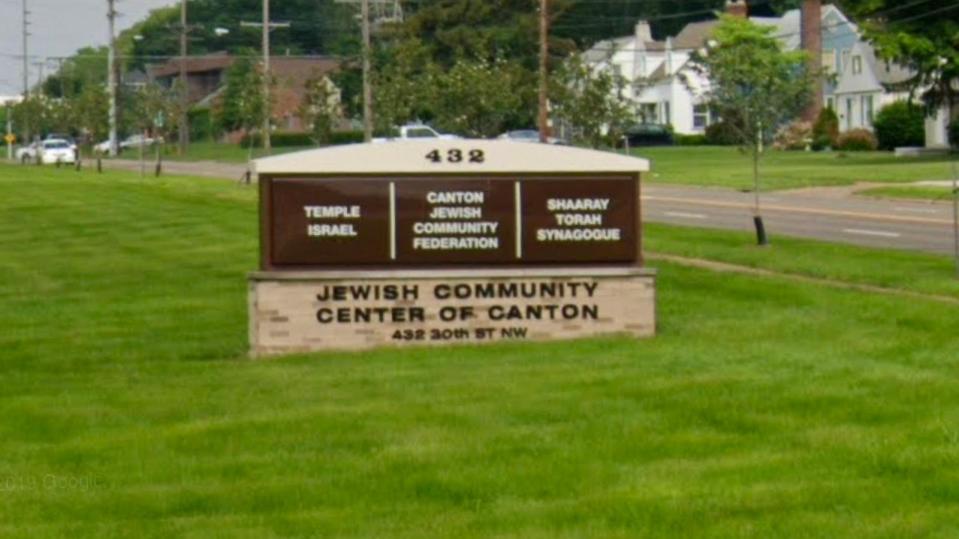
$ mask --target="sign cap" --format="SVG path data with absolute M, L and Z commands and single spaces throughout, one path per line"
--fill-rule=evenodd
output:
M 361 174 L 365 175 L 388 174 L 411 174 L 424 175 L 447 174 L 546 174 L 595 172 L 632 174 L 649 171 L 649 160 L 609 152 L 540 143 L 476 139 L 421 139 L 423 140 L 356 144 L 303 151 L 259 159 L 253 163 L 257 174 Z M 454 162 L 449 157 L 453 151 L 458 151 L 460 158 Z

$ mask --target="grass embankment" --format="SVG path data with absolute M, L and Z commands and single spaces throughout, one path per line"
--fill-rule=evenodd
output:
M 878 197 L 881 198 L 894 198 L 924 200 L 935 202 L 947 202 L 953 200 L 953 192 L 951 188 L 939 187 L 901 186 L 903 187 L 881 187 L 868 189 L 856 192 L 858 195 Z
M 795 152 L 769 151 L 762 159 L 762 189 L 776 190 L 820 186 L 852 185 L 858 182 L 877 182 L 902 183 L 929 180 L 944 180 L 952 177 L 950 156 L 936 156 L 916 158 L 897 158 L 888 152 Z M 634 149 L 632 154 L 652 160 L 652 182 L 674 184 L 715 186 L 739 189 L 753 189 L 751 160 L 734 147 L 652 147 Z
M 166 144 L 163 149 L 163 159 L 173 161 L 211 161 L 227 163 L 246 163 L 251 155 L 248 148 L 236 144 L 218 143 L 207 141 L 191 143 L 185 156 L 178 154 L 175 145 Z M 297 147 L 274 147 L 269 155 L 276 155 L 315 148 L 311 146 Z M 129 148 L 122 151 L 119 157 L 123 159 L 139 159 L 140 154 L 138 148 Z M 155 160 L 156 148 L 147 148 L 144 153 L 145 159 L 151 162 Z M 266 156 L 266 151 L 262 148 L 258 147 L 253 149 L 252 155 L 254 159 Z
M 568 343 L 320 355 L 256 362 L 242 360 L 246 347 L 245 273 L 256 265 L 254 190 L 212 180 L 137 180 L 135 175 L 0 166 L 0 456 L 0 535 L 7 537 L 197 536 L 452 537 L 789 537 L 813 534 L 828 537 L 954 536 L 959 527 L 959 310 L 933 302 L 885 296 L 776 279 L 723 274 L 658 263 L 660 335 L 654 340 L 605 339 Z M 859 267 L 864 259 L 853 255 L 837 265 Z M 877 261 L 904 255 L 872 251 Z M 653 239 L 650 247 L 662 248 L 668 239 Z

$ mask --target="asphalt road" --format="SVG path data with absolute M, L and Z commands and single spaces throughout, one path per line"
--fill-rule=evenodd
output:
M 761 211 L 769 237 L 774 242 L 777 235 L 807 238 L 865 246 L 950 254 L 954 252 L 952 203 L 867 198 L 852 195 L 849 188 L 818 188 L 805 190 L 772 192 L 761 196 Z M 753 231 L 753 194 L 724 189 L 643 185 L 643 219 L 652 222 L 708 228 Z M 164 172 L 170 174 L 182 174 L 239 180 L 246 170 L 245 165 L 208 162 L 179 162 L 169 161 L 164 163 Z M 107 160 L 103 166 L 136 171 L 140 170 L 139 161 Z M 148 162 L 147 175 L 153 171 Z
M 761 213 L 769 236 L 774 242 L 776 234 L 867 246 L 950 254 L 954 251 L 952 204 L 948 203 L 866 198 L 850 195 L 848 189 L 817 189 L 808 191 L 776 192 L 760 196 Z M 644 220 L 697 227 L 753 231 L 753 194 L 717 189 L 654 186 L 646 185 L 643 190 Z

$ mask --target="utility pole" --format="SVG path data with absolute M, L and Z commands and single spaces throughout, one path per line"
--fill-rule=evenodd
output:
M 29 19 L 30 13 L 27 8 L 27 0 L 22 0 L 22 46 L 23 64 L 22 68 L 23 72 L 23 96 L 24 100 L 29 100 L 29 68 L 28 39 L 29 35 L 28 28 L 30 26 Z M 29 144 L 31 138 L 30 125 L 30 121 L 25 121 L 23 126 L 24 130 L 24 142 Z
M 270 32 L 275 28 L 290 28 L 290 22 L 270 22 L 270 9 L 269 0 L 263 0 L 263 23 L 241 22 L 241 27 L 262 27 L 263 55 L 263 81 L 264 107 L 265 117 L 263 123 L 263 133 L 262 137 L 265 151 L 269 154 L 271 150 L 271 118 L 272 114 L 271 97 L 270 41 Z
M 808 68 L 811 73 L 815 74 L 822 70 L 822 0 L 804 0 L 801 9 L 801 45 L 808 55 Z M 809 105 L 803 113 L 803 120 L 815 123 L 823 107 L 823 83 L 821 77 L 813 77 L 812 99 Z
M 371 142 L 373 135 L 372 87 L 371 74 L 371 46 L 370 7 L 369 0 L 362 0 L 361 8 L 363 49 L 362 53 L 363 59 L 363 104 L 364 126 L 364 142 Z
M 37 67 L 38 71 L 37 78 L 37 82 L 36 93 L 37 97 L 41 97 L 43 94 L 43 87 L 42 89 L 45 74 L 45 70 L 46 62 L 44 61 L 37 61 L 32 64 Z
M 374 120 L 373 105 L 372 72 L 371 60 L 372 54 L 372 43 L 371 45 L 373 19 L 371 11 L 374 7 L 376 11 L 376 23 L 391 22 L 397 23 L 403 21 L 403 12 L 401 4 L 398 0 L 335 0 L 336 3 L 345 4 L 354 4 L 359 3 L 361 8 L 361 25 L 362 37 L 363 95 L 364 139 L 367 143 L 372 140 Z
M 271 119 L 272 111 L 270 89 L 271 76 L 270 61 L 270 0 L 263 0 L 263 53 L 264 57 L 263 78 L 264 116 L 263 133 L 262 137 L 264 149 L 267 155 L 271 155 Z
M 180 113 L 178 135 L 178 149 L 180 156 L 186 153 L 189 143 L 188 107 L 189 103 L 186 63 L 188 40 L 187 13 L 187 0 L 181 0 L 180 27 L 180 45 L 179 74 L 180 90 L 179 94 L 180 104 Z
M 22 5 L 22 41 L 23 75 L 23 94 L 25 99 L 29 97 L 29 70 L 28 41 L 29 31 L 28 33 L 29 21 L 29 15 L 30 13 L 27 8 L 27 0 L 23 0 Z
M 115 9 L 115 0 L 107 0 L 108 4 L 109 39 L 108 60 L 108 71 L 109 111 L 109 156 L 117 156 L 117 90 L 116 71 L 115 67 L 116 59 L 115 20 L 117 13 Z
M 12 109 L 8 100 L 5 104 L 6 130 L 6 135 L 7 157 L 8 161 L 13 161 L 13 134 L 12 113 Z
M 548 115 L 548 46 L 549 24 L 549 7 L 548 0 L 540 0 L 540 37 L 539 70 L 538 127 L 540 142 L 544 143 L 548 141 L 549 134 Z

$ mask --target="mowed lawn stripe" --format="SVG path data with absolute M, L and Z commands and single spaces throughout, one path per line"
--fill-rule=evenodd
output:
M 41 274 L 43 278 L 0 282 L 0 535 L 13 537 L 112 536 L 524 537 L 951 536 L 959 532 L 959 338 L 959 310 L 938 303 L 659 264 L 660 335 L 649 341 L 612 338 L 571 342 L 307 355 L 260 362 L 243 360 L 246 343 L 246 273 L 256 266 L 256 217 L 252 194 L 232 184 L 178 179 L 142 183 L 133 176 L 43 172 L 0 167 L 0 247 L 20 275 Z M 66 251 L 42 229 L 54 226 L 112 228 L 110 244 L 95 235 L 74 234 Z M 9 217 L 22 190 L 51 204 L 73 199 L 71 214 L 35 209 Z M 33 228 L 31 243 L 11 243 L 6 232 L 20 233 Z M 94 204 L 107 197 L 125 204 Z

